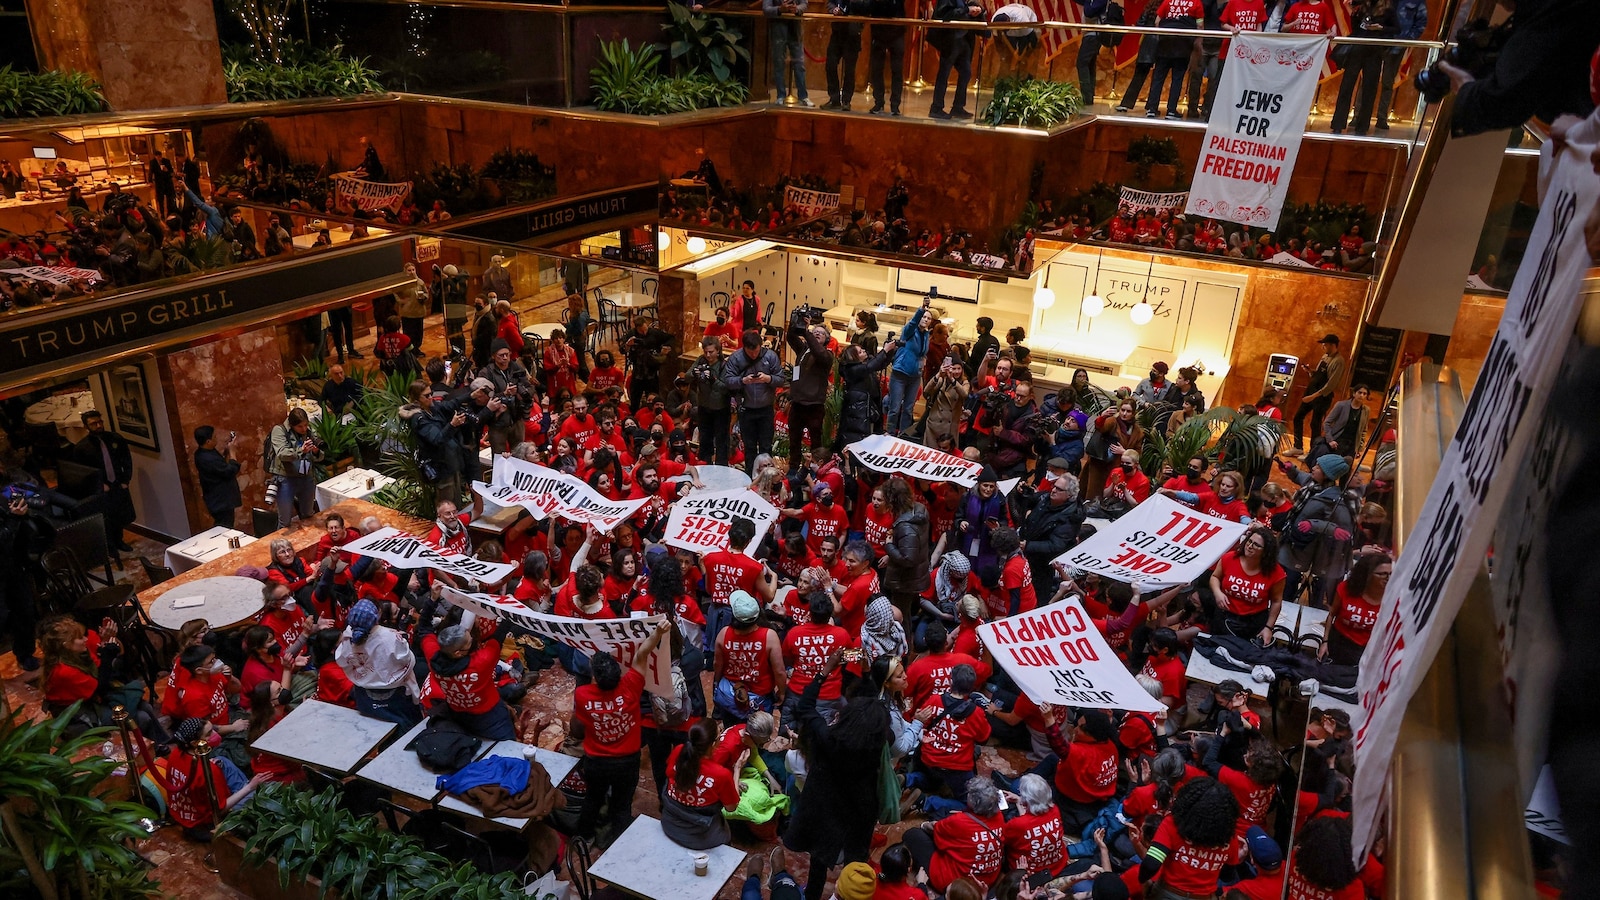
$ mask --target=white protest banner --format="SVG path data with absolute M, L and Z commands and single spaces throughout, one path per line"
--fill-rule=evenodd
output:
M 1280 265 L 1302 268 L 1316 268 L 1313 264 L 1285 251 L 1280 251 L 1267 260 L 1267 262 Z
M 744 550 L 747 555 L 753 555 L 772 523 L 778 519 L 780 511 L 747 487 L 723 491 L 693 492 L 674 502 L 667 523 L 663 543 L 701 554 L 729 548 L 728 530 L 732 519 L 736 516 L 751 520 L 756 526 L 756 536 Z
M 1165 707 L 1145 691 L 1110 647 L 1074 595 L 1059 602 L 1032 611 L 984 623 L 978 629 L 980 639 L 1020 688 L 1037 704 L 1157 712 Z
M 0 270 L 0 275 L 9 276 L 18 276 L 59 286 L 69 286 L 76 281 L 96 282 L 103 280 L 102 274 L 97 270 L 66 266 L 30 266 L 13 269 Z
M 1004 257 L 989 254 L 977 253 L 971 253 L 968 258 L 968 262 L 972 265 L 987 268 L 992 268 L 996 269 L 1003 268 L 1007 265 L 1007 261 Z
M 600 533 L 608 533 L 639 510 L 650 498 L 614 501 L 600 494 L 583 481 L 565 473 L 512 457 L 496 457 L 493 467 L 494 484 L 473 483 L 473 491 L 502 506 L 520 505 L 541 521 L 552 514 L 580 524 L 592 524 Z
M 1364 718 L 1355 735 L 1354 850 L 1360 860 L 1372 842 L 1384 804 L 1384 789 L 1406 707 L 1429 670 L 1481 566 L 1507 497 L 1516 482 L 1511 470 L 1530 465 L 1536 435 L 1549 427 L 1544 410 L 1570 343 L 1581 306 L 1581 286 L 1591 258 L 1585 244 L 1584 224 L 1600 200 L 1600 184 L 1588 159 L 1600 140 L 1600 116 L 1594 115 L 1570 129 L 1564 148 L 1557 153 L 1548 141 L 1542 150 L 1541 195 L 1538 218 L 1526 244 L 1529 263 L 1519 268 L 1473 392 L 1404 549 L 1395 564 L 1358 676 Z
M 840 205 L 840 194 L 816 191 L 790 185 L 785 187 L 784 198 L 785 209 L 794 208 L 804 217 L 810 218 L 838 209 Z
M 1285 200 L 1311 105 L 1315 97 L 1328 45 L 1327 36 L 1268 37 L 1244 32 L 1232 39 L 1192 182 L 1186 212 L 1268 229 L 1276 228 Z
M 1551 768 L 1547 763 L 1541 769 L 1524 814 L 1526 828 L 1564 844 L 1571 844 L 1560 815 L 1560 808 Z
M 1158 211 L 1175 209 L 1184 205 L 1188 197 L 1188 192 L 1151 192 L 1122 187 L 1119 194 L 1118 214 L 1136 215 L 1143 211 L 1152 210 Z
M 915 479 L 957 483 L 967 487 L 974 486 L 983 468 L 982 464 L 915 443 L 886 435 L 878 434 L 853 443 L 846 447 L 862 464 L 873 470 L 890 474 L 900 473 Z
M 622 619 L 580 619 L 556 616 L 535 612 L 511 598 L 478 593 L 468 593 L 445 587 L 441 596 L 448 602 L 479 615 L 488 615 L 496 619 L 507 618 L 520 627 L 538 636 L 567 646 L 586 654 L 602 652 L 616 656 L 625 668 L 630 664 L 635 654 L 665 617 L 660 615 Z M 652 655 L 645 673 L 646 690 L 664 697 L 674 697 L 671 676 L 670 644 L 664 639 Z
M 448 574 L 490 583 L 497 582 L 509 576 L 516 566 L 511 563 L 494 563 L 463 555 L 442 553 L 418 537 L 393 527 L 386 527 L 365 535 L 343 546 L 343 550 L 352 554 L 377 558 L 403 568 L 431 568 Z
M 389 183 L 371 181 L 346 173 L 340 173 L 332 176 L 339 200 L 357 208 L 370 211 L 385 208 L 398 209 L 411 194 L 413 182 Z
M 1153 494 L 1122 517 L 1099 528 L 1093 536 L 1052 561 L 1115 580 L 1149 587 L 1167 587 L 1191 582 L 1215 564 L 1227 550 L 1232 549 L 1248 526 L 1197 512 L 1161 494 Z

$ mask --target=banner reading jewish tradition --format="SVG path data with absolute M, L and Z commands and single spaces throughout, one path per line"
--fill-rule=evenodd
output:
M 340 173 L 332 176 L 338 200 L 351 206 L 368 211 L 386 208 L 398 210 L 412 192 L 412 182 L 392 183 L 377 182 L 359 178 L 347 173 Z
M 873 470 L 890 474 L 898 473 L 914 479 L 957 483 L 967 487 L 974 486 L 983 468 L 982 464 L 915 443 L 886 435 L 878 434 L 853 443 L 846 447 L 862 464 Z
M 809 218 L 821 215 L 838 209 L 840 205 L 840 194 L 804 189 L 791 185 L 784 188 L 784 205 L 786 209 L 794 208 L 804 217 Z
M 1119 193 L 1118 214 L 1134 216 L 1146 211 L 1169 211 L 1185 206 L 1189 192 L 1154 192 L 1122 187 Z
M 386 527 L 365 535 L 343 546 L 344 552 L 381 559 L 401 568 L 431 568 L 444 573 L 487 583 L 494 583 L 507 578 L 516 567 L 511 563 L 496 563 L 458 554 L 443 553 L 416 536 L 392 527 Z
M 755 537 L 743 551 L 752 557 L 772 523 L 778 519 L 780 511 L 748 487 L 722 491 L 693 492 L 674 502 L 667 523 L 663 543 L 702 554 L 729 548 L 728 530 L 733 517 L 750 519 L 756 526 Z
M 536 519 L 542 520 L 553 514 L 580 524 L 592 524 L 600 533 L 609 533 L 618 524 L 634 515 L 650 499 L 612 500 L 601 495 L 585 482 L 571 475 L 511 457 L 496 457 L 493 468 L 494 483 L 487 485 L 477 482 L 473 484 L 473 491 L 502 507 L 517 505 L 529 510 Z
M 1074 596 L 1061 601 L 1042 608 L 981 624 L 978 629 L 980 639 L 996 660 L 1036 704 L 1156 712 L 1165 708 L 1141 686 L 1108 644 Z
M 535 612 L 510 596 L 469 593 L 445 587 L 441 595 L 446 601 L 480 616 L 509 620 L 521 628 L 542 638 L 563 644 L 585 654 L 604 652 L 615 656 L 625 667 L 631 664 L 635 654 L 665 617 L 660 615 L 622 619 L 591 620 L 556 616 Z M 646 689 L 665 698 L 674 696 L 671 678 L 670 642 L 663 640 L 652 655 L 645 673 Z
M 1271 230 L 1276 227 L 1286 198 L 1310 107 L 1315 97 L 1329 39 L 1324 35 L 1292 37 L 1264 36 L 1243 32 L 1232 38 L 1190 189 L 1186 212 Z
M 1525 264 L 1519 268 L 1472 394 L 1388 583 L 1377 622 L 1363 656 L 1358 682 L 1364 719 L 1355 732 L 1356 772 L 1353 793 L 1354 852 L 1359 861 L 1373 840 L 1384 805 L 1384 789 L 1407 705 L 1429 670 L 1485 560 L 1485 554 L 1520 468 L 1548 466 L 1550 448 L 1537 442 L 1550 428 L 1544 412 L 1562 364 L 1571 358 L 1569 348 L 1584 296 L 1580 289 L 1592 258 L 1586 246 L 1585 224 L 1600 205 L 1600 179 L 1596 179 L 1590 157 L 1600 143 L 1600 114 L 1571 127 L 1559 153 L 1549 141 L 1542 147 L 1539 214 L 1526 244 Z M 1522 549 L 1496 545 L 1496 556 Z
M 19 276 L 33 280 L 46 282 L 58 286 L 69 286 L 77 281 L 94 282 L 103 281 L 103 276 L 98 270 L 66 266 L 29 266 L 12 269 L 0 270 L 0 274 L 9 277 Z
M 1153 494 L 1128 513 L 1100 529 L 1087 540 L 1057 557 L 1054 562 L 1148 589 L 1189 583 L 1214 565 L 1226 551 L 1233 548 L 1248 526 L 1197 512 L 1161 494 Z

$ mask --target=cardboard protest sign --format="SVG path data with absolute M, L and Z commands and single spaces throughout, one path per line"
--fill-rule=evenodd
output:
M 983 467 L 980 463 L 895 437 L 878 434 L 853 443 L 846 447 L 862 464 L 873 470 L 890 474 L 898 473 L 914 479 L 957 483 L 967 487 L 975 485 Z
M 353 554 L 381 559 L 401 568 L 431 568 L 447 574 L 490 583 L 497 582 L 509 576 L 515 568 L 515 564 L 490 562 L 463 555 L 443 553 L 416 536 L 392 527 L 386 527 L 365 535 L 343 546 L 343 550 Z
M 1142 688 L 1113 651 L 1074 596 L 1062 601 L 1025 613 L 980 624 L 978 634 L 995 659 L 1027 695 L 1038 704 L 1156 712 L 1165 707 Z
M 30 266 L 4 270 L 1 274 L 10 277 L 19 276 L 33 280 L 46 282 L 58 286 L 69 286 L 76 281 L 96 282 L 104 280 L 102 274 L 97 270 L 65 266 Z
M 529 510 L 536 519 L 542 520 L 553 514 L 580 524 L 592 524 L 600 533 L 608 533 L 639 510 L 650 498 L 615 501 L 605 497 L 577 477 L 512 457 L 497 457 L 493 463 L 494 484 L 473 483 L 473 490 L 486 499 L 503 506 L 519 505 Z
M 728 530 L 733 517 L 750 519 L 756 525 L 756 536 L 743 551 L 752 556 L 772 523 L 778 519 L 780 511 L 755 492 L 745 488 L 724 491 L 692 492 L 674 503 L 667 522 L 663 543 L 701 554 L 729 548 Z
M 441 596 L 448 602 L 481 616 L 486 615 L 496 619 L 508 619 L 516 625 L 542 638 L 565 645 L 585 654 L 604 652 L 615 656 L 625 667 L 630 664 L 635 654 L 665 617 L 660 615 L 623 619 L 604 619 L 590 620 L 556 616 L 535 612 L 512 598 L 478 593 L 469 593 L 445 587 Z M 671 675 L 670 645 L 664 639 L 652 655 L 645 671 L 646 690 L 664 697 L 674 697 Z
M 1153 494 L 1124 516 L 1099 528 L 1092 537 L 1052 561 L 1120 581 L 1151 587 L 1165 587 L 1189 583 L 1214 565 L 1226 551 L 1233 548 L 1248 526 L 1199 513 L 1161 494 Z

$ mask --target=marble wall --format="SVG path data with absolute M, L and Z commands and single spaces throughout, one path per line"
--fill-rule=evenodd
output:
M 240 482 L 244 500 L 237 521 L 248 529 L 249 507 L 262 505 L 267 479 L 260 462 L 264 442 L 271 428 L 285 419 L 286 411 L 283 389 L 284 364 L 279 349 L 278 327 L 270 326 L 228 336 L 158 358 L 172 435 L 183 442 L 179 468 L 183 493 L 191 523 L 197 531 L 211 526 L 192 464 L 194 428 L 209 423 L 224 437 L 229 431 L 239 432 L 233 456 L 241 462 Z
M 206 105 L 227 101 L 213 5 L 207 0 L 141 0 L 135 4 L 110 0 L 26 0 L 42 67 L 87 71 L 99 79 L 110 107 L 118 111 Z

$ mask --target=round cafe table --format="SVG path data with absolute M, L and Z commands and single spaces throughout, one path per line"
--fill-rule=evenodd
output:
M 197 579 L 173 588 L 159 596 L 148 610 L 154 624 L 169 630 L 178 630 L 190 619 L 204 619 L 213 630 L 222 630 L 242 623 L 259 613 L 263 607 L 261 582 L 251 578 L 236 576 L 219 576 Z M 175 602 L 202 596 L 204 602 L 198 605 L 175 608 Z
M 32 425 L 53 424 L 60 435 L 71 443 L 76 443 L 87 436 L 87 430 L 82 426 L 81 415 L 96 408 L 90 391 L 79 391 L 50 397 L 28 406 L 25 411 L 25 423 Z
M 741 469 L 711 464 L 701 464 L 696 467 L 704 488 L 692 488 L 691 491 L 722 491 L 748 487 L 753 480 Z M 676 476 L 676 480 L 689 481 L 688 475 Z

